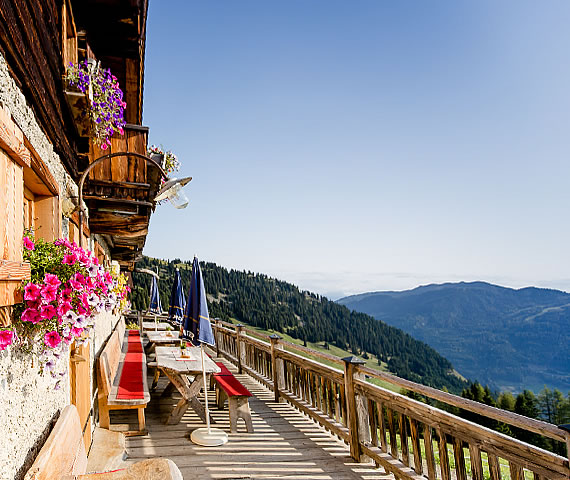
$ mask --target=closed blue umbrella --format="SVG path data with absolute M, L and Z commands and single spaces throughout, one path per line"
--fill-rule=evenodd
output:
M 158 286 L 158 279 L 153 274 L 152 279 L 150 294 L 150 300 L 149 311 L 159 316 L 162 312 L 160 297 Z
M 186 304 L 180 272 L 177 267 L 170 299 L 169 312 L 168 311 L 170 320 L 174 321 L 180 324 L 184 316 L 184 312 Z
M 193 261 L 192 275 L 186 310 L 184 317 L 184 336 L 191 338 L 193 345 L 198 345 L 201 343 L 205 343 L 209 345 L 215 345 L 215 341 L 210 322 L 203 279 L 198 260 L 196 256 Z
M 211 428 L 209 415 L 205 361 L 204 344 L 215 345 L 215 341 L 209 317 L 205 290 L 198 258 L 194 256 L 190 289 L 186 311 L 184 319 L 184 333 L 191 336 L 192 342 L 196 345 L 200 345 L 201 349 L 202 372 L 206 419 L 207 427 L 195 429 L 191 435 L 191 439 L 194 443 L 205 446 L 217 446 L 222 445 L 228 441 L 228 436 L 223 430 Z

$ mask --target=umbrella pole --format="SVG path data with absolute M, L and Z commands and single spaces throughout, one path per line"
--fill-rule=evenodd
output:
M 201 342 L 201 361 L 202 365 L 203 383 L 205 402 L 205 411 L 207 428 L 209 435 L 211 432 L 210 423 L 210 419 L 208 403 L 208 394 L 206 376 L 204 356 L 204 346 Z
M 198 428 L 191 433 L 190 438 L 193 443 L 203 446 L 209 447 L 220 446 L 228 442 L 228 436 L 226 432 L 217 428 L 211 428 L 210 423 L 208 400 L 208 395 L 206 378 L 204 346 L 202 342 L 200 346 L 201 352 L 203 382 L 205 402 L 206 428 Z

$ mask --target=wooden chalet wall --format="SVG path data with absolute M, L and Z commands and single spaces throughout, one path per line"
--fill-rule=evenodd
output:
M 81 167 L 77 164 L 78 154 L 86 149 L 86 143 L 80 139 L 75 131 L 63 94 L 62 83 L 64 68 L 62 39 L 63 27 L 62 23 L 63 7 L 63 0 L 0 0 L 0 50 L 10 67 L 11 73 L 34 112 L 36 118 L 53 145 L 54 150 L 60 157 L 68 172 L 75 178 Z

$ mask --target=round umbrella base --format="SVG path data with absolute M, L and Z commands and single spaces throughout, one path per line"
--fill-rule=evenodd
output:
M 228 436 L 226 432 L 222 430 L 214 428 L 200 428 L 195 430 L 191 434 L 191 441 L 196 444 L 203 446 L 220 446 L 228 442 Z

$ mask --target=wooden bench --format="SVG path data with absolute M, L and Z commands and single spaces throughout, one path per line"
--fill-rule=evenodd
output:
M 123 469 L 105 472 L 86 474 L 87 459 L 78 412 L 74 405 L 68 405 L 62 412 L 55 426 L 31 467 L 25 475 L 24 480 L 69 480 L 73 479 L 82 480 L 126 480 L 135 478 L 147 480 L 182 480 L 182 476 L 177 466 L 170 459 L 156 458 L 137 462 Z
M 99 423 L 102 428 L 110 429 L 110 410 L 138 409 L 138 416 L 139 430 L 125 432 L 126 435 L 143 435 L 147 434 L 144 410 L 150 399 L 150 395 L 147 382 L 147 370 L 146 361 L 139 330 L 125 330 L 124 320 L 122 318 L 117 327 L 110 337 L 98 360 L 98 385 Z
M 253 428 L 248 400 L 252 395 L 227 368 L 222 362 L 215 362 L 221 368 L 221 372 L 213 374 L 211 377 L 216 387 L 216 402 L 219 409 L 223 409 L 225 401 L 228 400 L 229 407 L 230 427 L 230 433 L 237 433 L 237 420 L 240 418 L 244 419 L 248 433 L 253 433 Z

